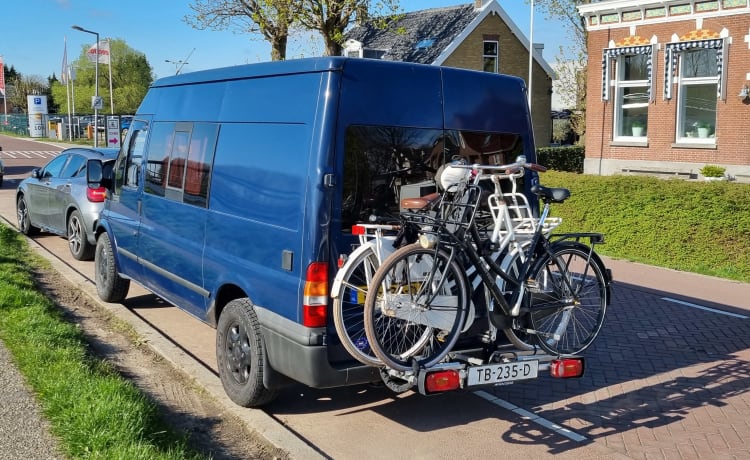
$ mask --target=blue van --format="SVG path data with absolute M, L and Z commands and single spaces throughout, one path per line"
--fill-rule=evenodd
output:
M 183 74 L 160 79 L 153 84 L 133 119 L 111 177 L 99 178 L 110 191 L 99 223 L 95 257 L 97 290 L 104 301 L 115 302 L 125 299 L 131 279 L 171 303 L 217 328 L 217 358 L 220 376 L 228 396 L 241 406 L 258 406 L 269 402 L 292 380 L 319 389 L 381 380 L 377 368 L 360 365 L 339 342 L 331 316 L 330 284 L 336 275 L 338 255 L 350 253 L 357 239 L 351 232 L 352 225 L 374 215 L 397 215 L 400 192 L 428 189 L 437 168 L 459 154 L 472 163 L 510 164 L 521 153 L 534 162 L 535 152 L 525 84 L 519 78 L 475 71 L 356 58 L 326 57 L 247 65 Z M 90 180 L 95 181 L 96 169 L 92 164 Z M 534 177 L 524 185 L 529 190 Z

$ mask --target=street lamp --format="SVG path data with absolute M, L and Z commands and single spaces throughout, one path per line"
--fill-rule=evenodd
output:
M 99 56 L 99 33 L 85 29 L 76 25 L 71 26 L 75 30 L 91 34 L 96 36 L 96 41 L 95 80 L 95 100 L 93 104 L 94 112 L 94 127 L 93 131 L 94 137 L 94 148 L 98 148 L 98 113 L 99 91 L 98 80 L 99 74 L 98 70 Z
M 188 62 L 180 60 L 176 61 L 171 61 L 173 60 L 166 59 L 165 62 L 168 63 L 174 64 L 176 68 L 176 72 L 175 75 L 178 75 L 185 64 L 188 64 Z

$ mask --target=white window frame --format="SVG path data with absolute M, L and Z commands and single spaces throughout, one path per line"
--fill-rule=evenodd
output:
M 647 139 L 648 115 L 648 109 L 650 97 L 650 92 L 652 75 L 647 71 L 647 79 L 637 80 L 624 80 L 625 65 L 623 61 L 628 57 L 636 56 L 638 54 L 622 54 L 617 57 L 616 76 L 614 81 L 615 101 L 614 117 L 613 124 L 613 138 L 618 141 L 644 141 Z M 624 115 L 624 111 L 628 109 L 637 109 L 640 108 L 646 108 L 646 124 L 643 131 L 643 135 L 639 136 L 634 136 L 630 126 L 630 122 Z M 625 88 L 642 88 L 641 92 L 645 97 L 644 102 L 627 102 L 624 97 Z M 627 122 L 628 126 L 624 126 Z
M 499 40 L 488 40 L 484 39 L 482 44 L 483 48 L 483 52 L 482 69 L 484 71 L 489 71 L 485 67 L 485 61 L 489 58 L 494 59 L 494 66 L 493 73 L 499 73 Z M 486 45 L 488 43 L 495 43 L 495 55 L 485 53 Z
M 699 52 L 715 54 L 716 50 L 708 48 L 696 48 L 691 50 L 681 52 L 679 59 L 679 74 L 676 80 L 678 88 L 676 129 L 675 135 L 676 143 L 683 143 L 715 145 L 716 141 L 715 136 L 717 117 L 717 111 L 716 109 L 717 99 L 712 98 L 708 100 L 713 103 L 714 108 L 713 112 L 714 116 L 713 121 L 712 133 L 709 133 L 709 137 L 703 138 L 699 137 L 694 131 L 683 131 L 686 115 L 686 93 L 685 89 L 691 86 L 708 85 L 712 85 L 714 90 L 711 94 L 713 95 L 717 93 L 719 88 L 719 80 L 720 76 L 718 70 L 715 75 L 701 77 L 685 77 L 684 67 L 685 63 L 684 56 L 689 53 Z

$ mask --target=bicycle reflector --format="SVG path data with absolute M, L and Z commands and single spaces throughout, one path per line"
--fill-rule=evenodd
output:
M 550 373 L 552 377 L 559 378 L 575 378 L 582 377 L 584 372 L 584 359 L 579 357 L 575 358 L 562 358 L 551 361 L 550 366 Z
M 459 389 L 460 387 L 460 376 L 458 370 L 442 370 L 428 373 L 425 378 L 424 385 L 425 393 L 428 394 Z

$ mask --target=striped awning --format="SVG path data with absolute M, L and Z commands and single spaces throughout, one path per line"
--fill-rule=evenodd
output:
M 612 62 L 622 55 L 626 55 L 647 54 L 647 74 L 650 84 L 648 90 L 648 97 L 649 101 L 653 100 L 654 91 L 652 73 L 653 66 L 652 61 L 656 45 L 650 45 L 627 46 L 612 48 L 606 48 L 603 50 L 602 65 L 602 100 L 607 102 L 610 98 L 610 84 L 609 79 L 611 72 L 611 68 Z
M 726 76 L 723 69 L 726 58 L 727 47 L 724 38 L 714 38 L 716 39 L 697 40 L 669 43 L 665 45 L 665 49 L 664 58 L 665 62 L 664 87 L 664 99 L 669 100 L 672 98 L 673 86 L 680 55 L 683 52 L 696 49 L 716 49 L 717 81 L 717 98 L 725 99 Z

